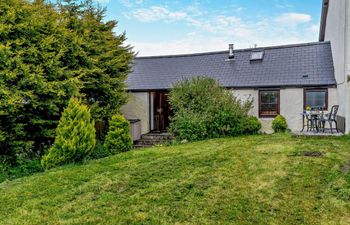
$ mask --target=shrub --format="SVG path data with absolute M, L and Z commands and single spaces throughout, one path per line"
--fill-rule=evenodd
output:
M 273 121 L 272 123 L 272 127 L 275 133 L 276 132 L 284 132 L 288 129 L 288 125 L 285 118 L 281 115 L 278 115 Z
M 68 106 L 64 111 L 59 122 L 58 126 L 56 130 L 56 138 L 53 146 L 49 150 L 47 155 L 42 158 L 42 166 L 47 169 L 57 166 L 72 162 L 77 162 L 82 160 L 89 156 L 96 143 L 95 135 L 94 122 L 91 118 L 90 112 L 87 106 L 81 104 L 81 101 L 76 98 L 71 98 Z
M 180 111 L 176 114 L 176 118 L 173 118 L 173 122 L 171 124 L 170 131 L 174 134 L 175 134 L 177 139 L 180 140 L 192 140 L 192 141 L 205 139 L 208 135 L 207 132 L 207 128 L 203 117 L 201 117 L 197 114 L 192 113 L 188 113 L 185 111 Z
M 25 176 L 28 176 L 38 172 L 44 171 L 40 163 L 40 159 L 34 160 L 27 160 L 26 162 L 22 162 L 21 165 L 16 166 L 14 167 L 7 164 L 3 165 L 1 161 L 2 161 L 1 156 L 0 159 L 0 183 L 4 181 L 5 180 L 10 180 Z
M 131 150 L 132 146 L 132 142 L 130 132 L 130 125 L 129 123 L 123 116 L 119 115 L 114 115 L 110 121 L 109 122 L 109 130 L 106 137 L 104 144 L 104 147 L 107 152 L 111 155 Z
M 104 147 L 103 142 L 97 140 L 96 145 L 92 152 L 90 156 L 90 158 L 94 159 L 98 159 L 106 157 L 110 155 L 107 149 Z
M 229 91 L 221 87 L 218 82 L 211 78 L 201 77 L 196 77 L 191 79 L 182 81 L 174 85 L 174 86 L 170 93 L 170 102 L 175 116 L 172 117 L 169 131 L 173 133 L 180 140 L 185 139 L 190 140 L 201 140 L 209 138 L 215 138 L 225 136 L 234 136 L 245 133 L 244 132 L 245 121 L 252 106 L 252 101 L 248 101 L 243 103 L 238 99 Z
M 258 133 L 262 126 L 260 121 L 256 117 L 252 116 L 250 116 L 245 120 L 244 127 L 244 133 L 247 134 L 254 134 Z

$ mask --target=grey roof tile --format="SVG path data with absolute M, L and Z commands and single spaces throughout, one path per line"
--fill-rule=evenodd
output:
M 133 71 L 129 76 L 127 80 L 128 90 L 161 90 L 171 88 L 174 83 L 183 79 L 198 76 L 209 76 L 218 80 L 223 86 L 235 88 L 256 87 L 316 86 L 332 86 L 336 85 L 330 42 L 317 42 L 311 43 L 261 48 L 265 51 L 263 62 L 250 62 L 250 56 L 253 49 L 235 50 L 235 61 L 225 61 L 228 55 L 228 51 L 206 53 L 183 55 L 146 57 L 138 57 L 134 59 Z M 303 79 L 303 75 L 309 76 Z

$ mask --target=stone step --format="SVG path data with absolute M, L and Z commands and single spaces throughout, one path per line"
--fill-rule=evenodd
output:
M 169 141 L 171 140 L 157 140 L 143 139 L 139 139 L 141 140 L 137 140 L 135 143 L 139 144 L 152 145 L 161 144 Z
M 152 146 L 164 144 L 172 140 L 174 140 L 174 138 L 171 134 L 167 133 L 151 133 L 143 135 L 142 135 L 140 140 L 135 141 L 134 145 L 134 149 L 136 149 L 148 147 L 152 147 Z
M 134 144 L 133 147 L 135 149 L 139 149 L 151 147 L 153 146 L 146 145 Z
M 166 134 L 160 133 L 161 134 L 153 133 L 149 133 L 151 134 L 146 134 L 141 136 L 141 139 L 154 140 L 173 140 L 174 138 L 171 134 L 165 133 Z

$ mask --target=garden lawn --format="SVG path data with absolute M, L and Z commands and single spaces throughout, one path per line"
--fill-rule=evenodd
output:
M 0 224 L 162 224 L 350 224 L 350 137 L 326 138 L 295 138 L 288 134 L 280 135 L 262 135 L 212 140 L 167 147 L 158 147 L 125 153 L 99 160 L 89 162 L 83 165 L 71 165 L 11 181 L 6 181 L 0 184 Z

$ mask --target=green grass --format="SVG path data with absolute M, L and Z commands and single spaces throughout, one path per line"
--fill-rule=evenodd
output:
M 0 184 L 0 224 L 9 224 L 333 224 L 350 224 L 350 175 L 348 169 L 350 165 L 350 137 L 332 138 L 295 138 L 285 134 L 268 136 L 262 135 L 212 140 L 167 147 L 160 147 L 125 153 L 113 157 L 92 161 L 84 165 L 71 165 L 11 181 L 6 181 Z M 305 157 L 303 151 L 318 151 L 322 153 L 322 157 Z

